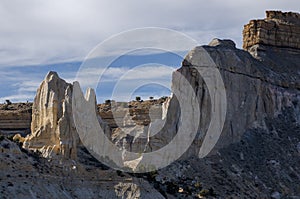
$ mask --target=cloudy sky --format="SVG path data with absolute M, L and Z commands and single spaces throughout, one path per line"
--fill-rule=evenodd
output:
M 300 4 L 299 0 L 212 0 L 208 1 L 200 0 L 186 0 L 182 1 L 176 0 L 92 0 L 53 0 L 49 1 L 31 0 L 1 0 L 0 5 L 0 76 L 1 82 L 0 103 L 7 99 L 14 101 L 31 101 L 40 82 L 49 70 L 56 70 L 64 78 L 70 81 L 74 80 L 77 71 L 82 62 L 92 49 L 100 43 L 113 35 L 132 29 L 147 27 L 156 27 L 172 29 L 183 33 L 193 38 L 200 44 L 207 44 L 213 38 L 229 38 L 235 41 L 239 48 L 242 44 L 242 27 L 251 19 L 264 18 L 265 10 L 270 9 L 299 12 Z M 174 64 L 181 61 L 176 59 L 170 62 Z M 162 73 L 163 77 L 168 73 Z M 127 67 L 125 62 L 123 67 Z

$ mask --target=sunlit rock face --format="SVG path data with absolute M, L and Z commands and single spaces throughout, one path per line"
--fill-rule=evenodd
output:
M 44 157 L 53 157 L 56 155 L 61 155 L 66 158 L 76 159 L 76 147 L 79 142 L 79 138 L 74 125 L 72 114 L 72 91 L 73 87 L 72 84 L 66 83 L 64 80 L 60 79 L 56 72 L 49 72 L 39 87 L 33 104 L 32 111 L 31 134 L 26 137 L 23 147 L 26 148 L 40 151 Z
M 247 129 L 256 128 L 266 128 L 265 122 L 265 118 L 271 118 L 275 117 L 288 107 L 296 108 L 296 104 L 300 102 L 300 95 L 299 91 L 300 87 L 300 49 L 290 49 L 292 50 L 264 46 L 264 52 L 260 53 L 260 49 L 256 49 L 254 54 L 259 56 L 252 56 L 249 52 L 235 48 L 232 42 L 218 40 L 220 41 L 213 41 L 210 45 L 199 48 L 197 47 L 191 51 L 189 53 L 183 62 L 183 66 L 179 70 L 188 80 L 193 86 L 197 95 L 201 112 L 200 127 L 199 132 L 203 136 L 205 133 L 213 112 L 211 105 L 211 97 L 215 93 L 209 93 L 206 84 L 201 76 L 196 71 L 197 68 L 207 66 L 201 64 L 201 58 L 204 48 L 216 65 L 220 72 L 226 89 L 227 108 L 225 124 L 220 138 L 216 147 L 216 150 L 234 142 L 239 141 L 241 137 Z M 182 86 L 173 79 L 173 86 Z M 199 140 L 201 146 L 201 136 Z M 299 116 L 297 120 L 299 123 Z

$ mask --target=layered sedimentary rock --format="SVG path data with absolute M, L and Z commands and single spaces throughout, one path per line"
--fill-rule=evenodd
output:
M 251 20 L 248 24 L 244 26 L 243 35 L 243 48 L 247 50 L 254 45 L 259 44 L 281 47 L 297 48 L 298 50 L 300 47 L 300 14 L 296 13 L 289 12 L 285 13 L 280 11 L 266 11 L 266 18 L 261 20 Z
M 143 101 L 119 102 L 115 102 L 102 104 L 98 105 L 98 111 L 100 116 L 103 121 L 107 123 L 111 130 L 109 133 L 105 132 L 110 139 L 114 143 L 120 147 L 125 147 L 128 149 L 142 152 L 145 148 L 145 144 L 133 144 L 136 138 L 141 137 L 141 136 L 145 138 L 153 125 L 153 121 L 160 120 L 163 116 L 163 104 L 167 98 L 166 97 L 158 99 Z
M 60 154 L 67 158 L 76 159 L 76 148 L 79 140 L 73 120 L 72 115 L 72 85 L 59 78 L 56 72 L 49 72 L 40 86 L 35 97 L 32 110 L 31 134 L 27 136 L 23 145 L 24 148 L 35 150 L 39 150 L 46 157 L 51 157 L 56 154 Z
M 25 131 L 30 129 L 31 119 L 31 103 L 18 103 L 14 104 L 9 104 L 11 105 L 6 104 L 0 105 L 0 129 L 7 130 L 25 130 Z
M 159 99 L 143 101 L 119 102 L 111 102 L 98 105 L 98 111 L 102 119 L 106 121 L 111 128 L 124 127 L 131 127 L 137 125 L 141 125 L 146 126 L 150 124 L 151 120 L 157 118 L 161 118 L 162 112 L 162 105 L 166 98 Z M 128 118 L 128 120 L 124 120 L 124 118 Z

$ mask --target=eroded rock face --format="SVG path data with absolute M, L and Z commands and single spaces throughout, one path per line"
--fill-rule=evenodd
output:
M 163 106 L 164 102 L 169 98 L 163 97 L 158 99 L 143 101 L 119 102 L 115 102 L 102 104 L 98 105 L 98 110 L 99 114 L 103 121 L 107 123 L 111 129 L 111 132 L 105 132 L 112 142 L 117 145 L 121 148 L 123 147 L 131 151 L 140 152 L 144 152 L 147 148 L 147 143 L 148 133 L 155 132 L 153 131 L 156 126 L 152 123 L 161 119 L 163 115 Z M 141 140 L 138 144 L 134 141 L 140 137 L 147 138 L 143 140 Z
M 15 103 L 10 105 L 6 104 L 1 104 L 0 107 L 0 129 L 4 130 L 8 130 L 12 131 L 17 130 L 23 130 L 21 131 L 26 132 L 31 129 L 30 128 L 31 118 L 31 108 L 32 104 L 30 103 Z
M 244 26 L 243 37 L 243 48 L 247 50 L 248 49 L 257 44 L 261 44 L 280 47 L 300 48 L 300 14 L 296 13 L 288 12 L 287 13 L 279 11 L 266 11 L 266 18 L 262 20 L 251 20 L 248 24 Z
M 70 84 L 59 78 L 56 72 L 49 72 L 40 86 L 35 97 L 32 110 L 31 134 L 27 136 L 23 145 L 24 148 L 40 151 L 44 157 L 51 157 L 56 154 L 61 154 L 63 157 L 75 159 L 76 157 L 76 147 L 79 142 L 79 138 L 75 128 L 72 116 L 72 92 L 73 86 Z
M 260 128 L 268 130 L 265 123 L 265 118 L 273 118 L 278 116 L 285 109 L 291 107 L 298 111 L 298 115 L 300 114 L 296 106 L 300 101 L 300 64 L 300 50 L 288 51 L 265 46 L 264 54 L 256 51 L 255 54 L 259 55 L 259 59 L 245 51 L 234 48 L 226 43 L 218 45 L 198 47 L 190 51 L 183 62 L 183 66 L 179 70 L 188 80 L 193 86 L 197 95 L 201 112 L 201 116 L 199 133 L 200 135 L 199 139 L 195 141 L 195 145 L 201 146 L 202 139 L 207 129 L 212 114 L 210 96 L 215 94 L 208 92 L 207 86 L 203 79 L 199 74 L 195 72 L 197 68 L 209 67 L 202 64 L 201 57 L 204 49 L 210 56 L 217 66 L 222 76 L 226 90 L 227 100 L 227 111 L 225 124 L 220 138 L 216 147 L 218 149 L 235 142 L 239 141 L 241 137 L 247 129 L 251 129 Z M 179 81 L 173 78 L 173 86 L 178 87 L 182 87 Z M 295 120 L 300 123 L 299 117 L 295 117 Z

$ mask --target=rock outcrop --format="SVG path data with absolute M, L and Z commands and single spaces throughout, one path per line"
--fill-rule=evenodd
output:
M 44 157 L 52 157 L 59 154 L 66 158 L 76 159 L 76 149 L 79 142 L 79 138 L 72 117 L 72 85 L 59 78 L 56 72 L 49 72 L 46 76 L 44 81 L 41 84 L 38 90 L 33 104 L 32 111 L 31 134 L 26 137 L 23 147 L 28 149 L 40 151 Z
M 289 12 L 285 13 L 280 11 L 266 11 L 266 18 L 262 20 L 251 20 L 248 24 L 244 26 L 243 37 L 243 48 L 247 50 L 248 49 L 257 44 L 261 44 L 279 47 L 283 47 L 294 48 L 300 49 L 300 14 L 296 13 Z
M 162 99 L 157 99 L 144 101 L 140 102 L 139 101 L 123 102 L 113 102 L 98 104 L 98 111 L 101 118 L 106 121 L 111 128 L 114 129 L 118 127 L 131 127 L 137 125 L 141 125 L 148 126 L 153 119 L 162 117 L 162 104 L 168 98 L 160 98 Z M 130 118 L 130 121 L 123 120 L 125 118 Z
M 6 104 L 0 105 L 0 129 L 3 130 L 10 130 L 8 131 L 21 130 L 25 132 L 26 132 L 30 130 L 31 118 L 31 108 L 32 104 L 30 103 L 17 103 L 13 104 L 9 104 L 11 105 Z
M 265 118 L 273 118 L 279 115 L 285 108 L 292 107 L 296 109 L 295 104 L 299 104 L 300 100 L 300 71 L 300 51 L 295 51 L 291 53 L 285 50 L 280 50 L 279 48 L 275 51 L 266 48 L 264 53 L 257 52 L 261 60 L 245 51 L 234 48 L 225 44 L 220 40 L 220 45 L 197 47 L 188 54 L 183 62 L 183 66 L 179 70 L 191 83 L 195 89 L 200 103 L 201 117 L 199 133 L 203 133 L 206 131 L 212 114 L 210 96 L 215 94 L 208 92 L 207 86 L 203 79 L 196 71 L 196 69 L 206 67 L 201 60 L 203 49 L 208 53 L 220 71 L 226 89 L 227 101 L 228 103 L 225 124 L 217 147 L 218 149 L 240 140 L 241 137 L 247 129 L 256 128 L 260 127 L 266 129 Z M 173 79 L 173 86 L 178 87 L 183 87 L 176 79 Z M 299 117 L 294 118 L 300 123 Z M 286 67 L 283 69 L 282 61 Z M 277 62 L 280 58 L 284 59 L 279 62 Z M 201 138 L 198 144 L 202 143 Z
M 136 138 L 141 137 L 146 138 L 150 127 L 155 120 L 160 120 L 163 116 L 163 105 L 167 98 L 168 97 L 164 97 L 157 99 L 144 101 L 118 102 L 107 103 L 98 105 L 98 111 L 100 116 L 104 122 L 106 122 L 111 129 L 110 134 L 106 133 L 110 140 L 121 148 L 124 147 L 129 150 L 134 151 L 139 151 L 141 152 L 145 150 L 146 141 L 144 140 L 144 144 L 139 143 L 138 145 L 134 143 Z

